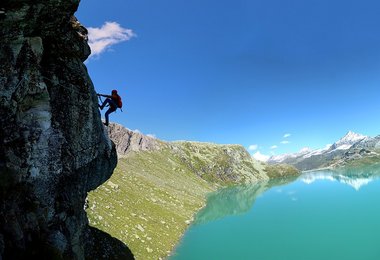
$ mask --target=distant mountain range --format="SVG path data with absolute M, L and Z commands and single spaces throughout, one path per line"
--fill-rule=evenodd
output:
M 313 150 L 306 148 L 297 153 L 279 155 L 270 157 L 268 161 L 269 164 L 290 164 L 303 171 L 324 168 L 334 168 L 351 164 L 356 161 L 359 161 L 370 158 L 380 158 L 380 135 L 375 137 L 370 137 L 349 131 L 346 135 L 332 145 L 327 145 L 325 148 Z

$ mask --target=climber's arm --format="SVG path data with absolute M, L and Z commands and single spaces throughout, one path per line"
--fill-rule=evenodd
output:
M 112 96 L 111 95 L 99 94 L 99 93 L 96 95 L 108 98 L 112 98 Z

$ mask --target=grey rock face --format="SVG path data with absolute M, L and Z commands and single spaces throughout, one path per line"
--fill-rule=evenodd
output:
M 161 141 L 155 138 L 144 135 L 138 132 L 129 130 L 121 125 L 114 123 L 110 123 L 108 130 L 108 134 L 111 139 L 115 143 L 117 152 L 119 156 L 126 156 L 129 152 L 146 151 L 156 151 L 168 146 L 168 145 Z
M 88 191 L 94 189 L 109 178 L 115 168 L 117 160 L 115 148 L 110 141 L 100 119 L 95 91 L 83 62 L 90 53 L 86 37 L 87 30 L 79 23 L 73 15 L 79 4 L 79 0 L 57 0 L 15 1 L 3 0 L 0 5 L 0 116 L 0 207 L 0 257 L 16 259 L 38 256 L 53 258 L 84 259 L 85 255 L 85 238 L 88 234 L 88 222 L 83 206 Z
M 354 149 L 360 149 L 375 150 L 379 150 L 380 148 L 380 136 L 375 136 L 377 137 L 369 137 L 360 141 L 360 142 L 355 143 L 351 148 Z

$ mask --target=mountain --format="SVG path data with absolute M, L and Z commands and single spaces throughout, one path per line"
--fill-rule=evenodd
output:
M 168 150 L 175 155 L 196 174 L 204 179 L 224 183 L 249 183 L 261 180 L 268 179 L 268 173 L 271 178 L 280 177 L 291 175 L 298 175 L 298 171 L 291 167 L 284 165 L 273 167 L 253 159 L 242 145 L 223 145 L 208 143 L 185 141 L 165 142 L 150 136 L 144 135 L 137 131 L 132 131 L 116 123 L 111 123 L 108 129 L 108 134 L 115 144 L 119 158 L 125 158 L 131 153 L 144 151 L 157 152 Z
M 352 145 L 357 143 L 369 137 L 359 134 L 355 133 L 351 131 L 349 131 L 346 135 L 332 145 L 329 150 L 331 151 L 338 150 L 345 150 L 349 149 Z
M 153 137 L 144 135 L 137 131 L 132 131 L 118 124 L 111 123 L 108 128 L 108 134 L 115 144 L 119 159 L 117 167 L 110 180 L 94 191 L 89 193 L 87 205 L 87 212 L 91 225 L 110 234 L 114 237 L 128 244 L 136 259 L 165 259 L 176 245 L 190 223 L 194 222 L 194 215 L 205 206 L 206 198 L 210 193 L 232 184 L 245 184 L 249 186 L 259 182 L 270 182 L 269 177 L 275 177 L 291 175 L 299 177 L 299 171 L 290 166 L 271 166 L 253 159 L 242 145 L 223 145 L 187 141 L 165 142 Z M 228 205 L 227 209 L 240 208 L 248 204 L 243 201 L 231 200 L 231 203 L 239 203 L 239 205 Z
M 295 166 L 298 170 L 310 170 L 328 167 L 336 168 L 347 164 L 354 163 L 351 161 L 362 160 L 368 158 L 376 157 L 380 148 L 380 136 L 374 137 L 366 136 L 350 131 L 347 134 L 333 144 L 321 149 L 313 150 L 306 148 L 297 153 L 280 155 L 270 157 L 268 161 L 269 164 L 274 164 L 283 163 Z

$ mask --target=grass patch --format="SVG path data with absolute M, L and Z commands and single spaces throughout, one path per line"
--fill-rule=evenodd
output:
M 267 165 L 265 169 L 267 176 L 272 179 L 275 178 L 281 178 L 291 176 L 298 176 L 302 173 L 299 170 L 292 166 L 284 164 L 279 164 L 275 165 Z
M 203 180 L 192 172 L 168 151 L 159 152 L 141 152 L 133 154 L 127 158 L 119 160 L 117 168 L 108 182 L 89 194 L 89 207 L 87 211 L 89 217 L 90 225 L 100 229 L 126 243 L 137 259 L 154 259 L 165 258 L 172 250 L 193 218 L 193 214 L 205 205 L 205 197 L 207 193 L 216 190 L 216 186 Z

